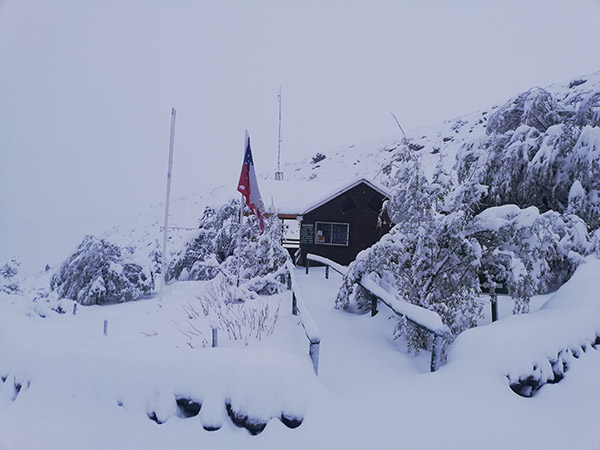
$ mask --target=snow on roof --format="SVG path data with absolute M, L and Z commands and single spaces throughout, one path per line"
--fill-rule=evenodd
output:
M 365 178 L 357 178 L 355 180 L 341 184 L 338 182 L 332 183 L 317 181 L 285 181 L 263 180 L 259 182 L 262 196 L 265 206 L 269 212 L 276 212 L 280 214 L 301 215 L 313 210 L 358 185 L 363 182 L 386 197 L 390 196 L 386 189 L 375 183 Z

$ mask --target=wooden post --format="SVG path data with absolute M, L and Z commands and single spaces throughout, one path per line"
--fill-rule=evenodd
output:
M 73 308 L 72 314 L 75 315 L 76 315 L 77 309 L 77 303 L 74 303 Z
M 374 294 L 370 293 L 369 292 L 371 299 L 371 315 L 372 317 L 376 315 L 378 311 L 377 310 L 377 306 L 378 300 L 376 296 Z
M 290 273 L 287 278 L 287 288 L 288 290 L 292 290 L 292 282 L 291 273 Z
M 298 315 L 297 301 L 295 293 L 293 291 L 292 296 L 292 314 L 294 315 Z
M 329 279 L 329 265 L 326 265 L 325 270 L 325 278 L 328 279 Z
M 309 355 L 311 359 L 315 373 L 318 377 L 319 354 L 320 341 L 318 342 L 310 342 L 309 351 Z
M 104 336 L 107 336 L 108 326 L 108 320 L 105 319 L 104 321 L 103 328 L 103 332 Z
M 218 328 L 212 328 L 212 347 L 214 348 L 218 347 Z
M 441 364 L 441 356 L 443 341 L 443 337 L 439 335 L 435 334 L 433 336 L 432 349 L 430 369 L 431 372 L 435 372 L 439 368 Z
M 305 262 L 306 271 L 306 274 L 310 273 L 309 272 L 310 261 L 307 256 Z
M 498 320 L 498 300 L 497 295 L 491 295 L 490 298 L 491 304 L 491 308 L 492 322 L 494 322 Z

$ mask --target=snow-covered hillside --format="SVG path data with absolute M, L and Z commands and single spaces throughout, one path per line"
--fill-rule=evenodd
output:
M 447 171 L 457 177 L 453 171 L 457 155 L 463 155 L 467 149 L 487 139 L 486 131 L 488 118 L 500 109 L 512 105 L 519 94 L 504 105 L 491 105 L 489 109 L 472 113 L 440 123 L 407 130 L 405 137 L 399 131 L 397 135 L 335 148 L 330 151 L 297 161 L 285 163 L 282 168 L 286 182 L 322 183 L 322 188 L 312 188 L 311 192 L 332 190 L 359 177 L 365 177 L 385 186 L 390 184 L 390 172 L 393 167 L 397 150 L 404 145 L 421 155 L 423 168 L 427 175 L 431 176 L 440 159 Z M 190 237 L 190 228 L 195 228 L 206 206 L 216 206 L 238 196 L 234 186 L 219 186 L 208 192 L 190 193 L 172 201 L 169 225 L 183 228 L 172 230 L 170 238 L 172 244 L 171 249 L 177 249 Z M 600 71 L 589 75 L 558 83 L 544 88 L 556 102 L 556 108 L 569 116 L 586 111 L 591 115 L 600 115 Z M 115 243 L 125 246 L 134 245 L 145 255 L 159 248 L 164 210 L 163 205 L 156 205 L 128 222 L 120 224 L 106 233 L 104 237 Z M 263 194 L 267 207 L 278 207 L 277 190 L 271 181 Z M 258 166 L 259 178 L 265 181 L 274 179 L 274 173 Z

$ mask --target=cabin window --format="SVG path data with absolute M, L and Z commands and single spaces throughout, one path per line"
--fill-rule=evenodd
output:
M 380 213 L 383 205 L 383 197 L 377 196 L 379 195 L 374 195 L 369 201 L 367 205 L 367 207 L 378 214 Z
M 349 224 L 345 223 L 321 222 L 315 222 L 315 244 L 329 245 L 344 246 L 348 246 L 349 236 Z
M 338 204 L 341 212 L 345 214 L 354 209 L 357 205 L 355 201 L 351 195 L 348 195 L 344 196 L 340 199 Z

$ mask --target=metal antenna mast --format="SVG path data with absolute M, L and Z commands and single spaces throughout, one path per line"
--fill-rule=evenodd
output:
M 283 173 L 281 170 L 280 162 L 281 144 L 282 141 L 281 136 L 281 131 L 282 111 L 281 90 L 280 86 L 278 93 L 279 118 L 278 133 L 278 150 L 277 167 L 277 171 L 275 174 L 275 180 L 283 180 Z

